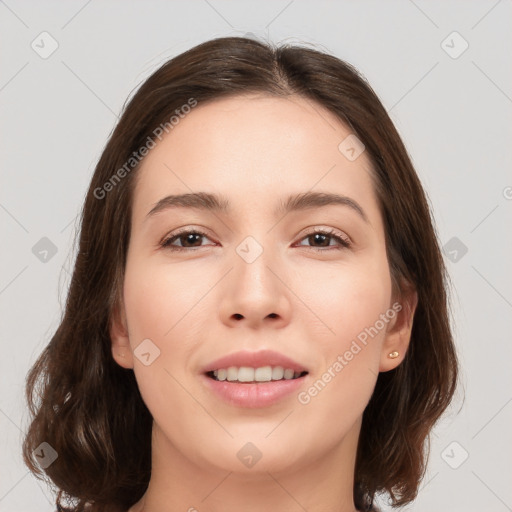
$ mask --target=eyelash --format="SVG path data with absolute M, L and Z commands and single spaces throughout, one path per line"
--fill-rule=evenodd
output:
M 304 235 L 302 239 L 318 234 L 324 235 L 334 239 L 342 246 L 340 247 L 331 247 L 327 249 L 310 246 L 310 248 L 317 252 L 323 252 L 333 250 L 341 250 L 350 248 L 352 244 L 348 239 L 336 234 L 334 230 L 316 229 L 315 230 Z M 194 234 L 200 235 L 203 237 L 208 237 L 208 235 L 199 229 L 194 229 L 192 230 L 184 230 L 174 234 L 163 240 L 160 244 L 161 247 L 173 251 L 193 251 L 198 249 L 203 246 L 196 248 L 187 248 L 169 245 L 175 240 L 185 235 Z M 300 246 L 304 248 L 309 246 Z

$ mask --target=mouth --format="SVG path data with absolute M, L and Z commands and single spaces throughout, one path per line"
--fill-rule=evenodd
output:
M 231 406 L 243 408 L 264 408 L 277 405 L 297 393 L 301 388 L 307 385 L 308 371 L 302 371 L 276 366 L 267 366 L 255 368 L 247 366 L 231 367 L 205 371 L 203 375 L 203 384 L 212 392 L 214 396 Z
M 281 404 L 307 385 L 306 381 L 310 378 L 308 368 L 301 363 L 284 354 L 271 350 L 266 349 L 255 352 L 245 350 L 228 354 L 206 365 L 201 371 L 203 385 L 217 398 L 231 406 L 246 408 L 263 408 Z
M 267 366 L 255 368 L 251 367 L 236 367 L 232 366 L 227 368 L 221 368 L 214 370 L 208 371 L 204 374 L 211 379 L 217 381 L 223 381 L 244 384 L 253 384 L 300 379 L 309 373 L 306 371 L 295 371 L 289 368 L 285 368 L 281 366 Z

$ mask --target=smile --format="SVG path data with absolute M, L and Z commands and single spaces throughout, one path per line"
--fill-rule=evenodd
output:
M 246 383 L 257 382 L 264 382 L 296 379 L 308 373 L 305 371 L 299 372 L 289 368 L 284 368 L 281 366 L 264 366 L 256 368 L 244 366 L 240 367 L 230 366 L 232 367 L 218 369 L 208 372 L 207 375 L 217 381 L 242 382 Z

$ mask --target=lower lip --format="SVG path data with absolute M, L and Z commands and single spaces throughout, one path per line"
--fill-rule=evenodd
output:
M 225 401 L 234 406 L 250 408 L 267 407 L 279 401 L 298 390 L 303 385 L 307 375 L 295 379 L 250 383 L 242 383 L 231 381 L 219 381 L 211 378 L 206 375 L 202 375 L 206 382 L 206 385 Z

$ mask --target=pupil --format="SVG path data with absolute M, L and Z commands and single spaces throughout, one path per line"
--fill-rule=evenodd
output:
M 323 238 L 324 239 L 323 241 L 325 242 L 328 237 L 326 237 L 328 236 L 320 233 L 316 233 L 318 234 L 314 234 L 313 237 L 317 243 L 321 241 L 317 239 L 319 238 Z M 327 245 L 324 243 L 323 246 Z
M 193 244 L 194 242 L 194 238 L 200 237 L 202 235 L 196 234 L 189 234 L 185 236 L 186 242 L 184 243 L 188 244 L 189 243 Z M 195 241 L 197 241 L 196 239 Z

